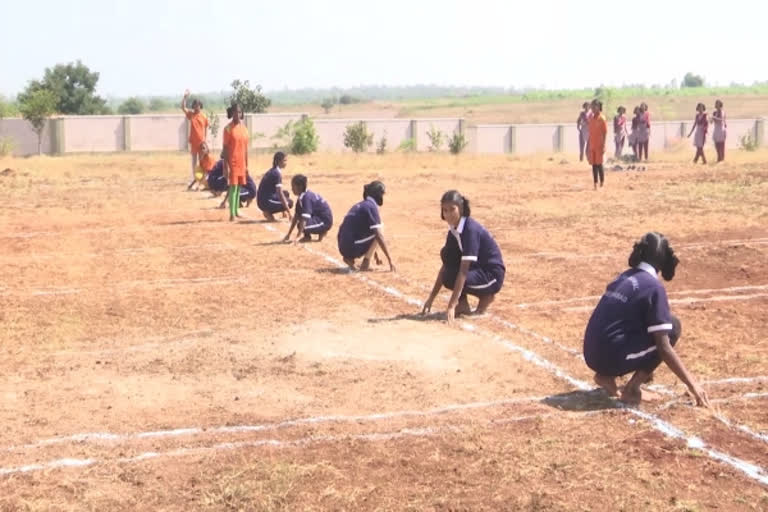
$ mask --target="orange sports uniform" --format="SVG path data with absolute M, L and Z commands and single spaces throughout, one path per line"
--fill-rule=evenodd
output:
M 212 170 L 215 165 L 215 161 L 213 157 L 210 153 L 206 153 L 200 160 L 200 166 L 204 172 L 208 173 Z
M 607 124 L 605 118 L 602 113 L 601 113 L 589 119 L 589 162 L 593 165 L 603 165 L 603 157 L 605 150 L 605 145 L 607 133 Z
M 230 170 L 229 181 L 230 185 L 246 185 L 246 158 L 250 139 L 248 131 L 242 122 L 236 125 L 230 123 L 224 128 L 223 139 L 223 144 L 227 151 L 227 161 Z
M 186 111 L 186 117 L 189 121 L 190 125 L 189 144 L 191 153 L 195 154 L 199 153 L 201 143 L 205 141 L 207 131 L 209 122 L 206 116 L 201 112 L 196 114 L 191 111 Z

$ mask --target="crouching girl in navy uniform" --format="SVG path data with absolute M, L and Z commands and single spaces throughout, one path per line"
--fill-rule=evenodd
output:
M 275 152 L 273 159 L 273 167 L 264 174 L 258 187 L 257 198 L 257 204 L 268 221 L 275 221 L 274 214 L 281 212 L 288 215 L 289 219 L 291 218 L 290 209 L 293 205 L 293 201 L 290 198 L 288 192 L 282 189 L 282 177 L 281 170 L 287 166 L 287 158 L 284 152 Z
M 445 245 L 441 251 L 442 264 L 433 288 L 421 312 L 425 314 L 430 311 L 435 298 L 443 286 L 453 291 L 446 312 L 447 322 L 452 322 L 455 316 L 472 313 L 467 296 L 472 295 L 480 298 L 475 314 L 483 314 L 494 300 L 496 295 L 502 288 L 505 275 L 505 268 L 499 247 L 488 231 L 470 216 L 469 200 L 461 195 L 458 191 L 450 190 L 443 195 L 441 201 L 441 217 L 450 226 Z
M 709 406 L 707 396 L 687 370 L 673 348 L 681 334 L 681 325 L 679 320 L 671 314 L 666 291 L 658 276 L 659 270 L 666 281 L 673 279 L 678 260 L 667 239 L 658 232 L 646 233 L 635 245 L 629 259 L 630 268 L 610 283 L 590 318 L 586 329 L 583 348 L 586 363 L 595 372 L 594 381 L 612 396 L 618 396 L 616 377 L 635 372 L 622 390 L 621 399 L 629 403 L 639 403 L 642 396 L 640 386 L 651 380 L 655 369 L 663 361 L 688 388 L 699 406 Z
M 293 229 L 297 226 L 297 237 L 303 233 L 302 242 L 310 242 L 312 233 L 319 236 L 318 241 L 322 241 L 333 224 L 332 212 L 329 205 L 319 194 L 307 189 L 307 177 L 301 174 L 293 176 L 291 181 L 292 191 L 297 197 L 295 215 L 284 241 L 288 242 Z
M 337 236 L 338 247 L 344 261 L 351 269 L 355 269 L 355 259 L 364 257 L 359 269 L 365 271 L 370 270 L 370 263 L 372 256 L 378 265 L 382 264 L 376 251 L 380 247 L 388 260 L 391 272 L 396 270 L 389 253 L 382 231 L 383 226 L 379 212 L 379 207 L 383 205 L 383 199 L 385 192 L 385 185 L 379 181 L 374 181 L 364 186 L 363 200 L 352 207 L 343 220 Z

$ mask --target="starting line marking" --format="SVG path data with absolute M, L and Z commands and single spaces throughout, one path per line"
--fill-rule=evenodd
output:
M 736 469 L 752 479 L 764 485 L 768 485 L 768 473 L 761 467 L 710 447 L 700 438 L 687 433 L 670 423 L 653 414 L 635 409 L 627 408 L 628 412 L 645 420 L 656 430 L 667 436 L 685 441 L 690 448 L 698 449 L 706 454 L 711 458 L 722 462 Z M 587 390 L 592 388 L 587 383 L 573 377 L 546 359 L 534 352 L 519 346 L 493 333 L 488 333 L 478 329 L 472 323 L 464 322 L 460 325 L 467 330 L 479 333 L 506 347 L 511 350 L 519 353 L 527 360 L 541 367 L 580 390 Z M 398 290 L 381 284 L 357 273 L 349 274 L 372 286 L 413 305 L 421 306 L 422 302 L 405 295 Z M 319 256 L 341 268 L 348 268 L 343 263 L 323 252 L 314 250 L 304 245 L 305 250 Z M 264 226 L 270 231 L 277 231 L 271 226 Z

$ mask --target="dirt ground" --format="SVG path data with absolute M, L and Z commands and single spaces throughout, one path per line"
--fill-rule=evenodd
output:
M 323 243 L 280 244 L 289 225 L 261 223 L 255 205 L 242 211 L 249 219 L 233 224 L 207 192 L 184 192 L 188 158 L 180 154 L 93 155 L 0 160 L 0 232 L 0 390 L 0 510 L 650 510 L 655 511 L 768 510 L 768 344 L 765 312 L 768 306 L 768 153 L 731 153 L 727 164 L 692 167 L 687 153 L 653 155 L 645 171 L 608 171 L 605 188 L 593 192 L 590 171 L 568 156 L 525 158 L 433 154 L 291 156 L 283 181 L 300 171 L 333 208 L 336 225 Z M 605 285 L 625 267 L 634 240 L 650 229 L 667 234 L 681 259 L 677 277 L 667 285 L 672 305 L 684 324 L 679 353 L 713 399 L 713 410 L 696 409 L 669 370 L 660 368 L 653 383 L 661 398 L 630 411 L 591 389 L 591 373 L 579 357 L 584 326 Z M 456 187 L 472 200 L 473 216 L 491 230 L 503 250 L 507 282 L 488 316 L 446 325 L 438 313 L 425 319 L 417 315 L 437 272 L 446 228 L 439 215 L 439 196 Z M 377 177 L 388 185 L 381 217 L 398 272 L 348 273 L 339 268 L 335 230 L 349 207 L 361 198 L 362 185 Z M 272 155 L 251 155 L 253 174 L 267 170 Z M 433 308 L 442 312 L 445 294 Z

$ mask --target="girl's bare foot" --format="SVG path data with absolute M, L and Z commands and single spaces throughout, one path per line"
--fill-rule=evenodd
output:
M 615 377 L 605 376 L 596 373 L 593 379 L 596 384 L 606 391 L 609 396 L 615 397 L 619 396 L 618 388 L 617 386 Z
M 638 405 L 641 401 L 642 397 L 642 393 L 639 387 L 636 387 L 627 385 L 623 389 L 621 393 L 620 400 L 630 405 Z
M 270 222 L 275 222 L 276 218 L 275 220 L 274 215 L 268 212 L 263 212 L 263 214 L 266 220 Z
M 495 295 L 486 295 L 480 297 L 479 300 L 478 305 L 475 311 L 475 315 L 484 315 L 486 312 L 488 307 L 493 303 L 495 299 Z
M 350 258 L 343 258 L 344 263 L 348 265 L 348 266 L 351 270 L 355 270 L 355 266 L 354 259 Z
M 321 242 L 324 238 L 327 232 L 326 232 L 319 234 L 318 242 Z
M 364 258 L 360 266 L 360 270 L 363 271 L 371 271 L 370 266 L 371 262 L 369 258 Z
M 471 315 L 472 311 L 466 296 L 461 298 L 455 308 L 454 313 L 455 317 L 458 317 L 462 315 Z
M 312 235 L 306 234 L 298 241 L 301 243 L 307 243 L 312 241 L 311 236 Z

